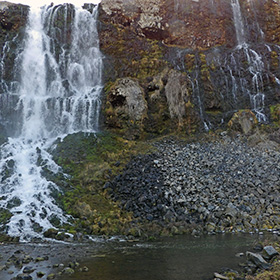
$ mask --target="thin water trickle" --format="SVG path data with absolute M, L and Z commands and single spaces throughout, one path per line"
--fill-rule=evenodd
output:
M 24 45 L 24 49 L 20 56 L 21 79 L 18 91 L 13 93 L 8 91 L 1 95 L 0 105 L 10 104 L 10 110 L 4 110 L 7 114 L 1 114 L 2 123 L 12 123 L 10 128 L 6 128 L 9 137 L 7 142 L 1 146 L 0 177 L 0 207 L 9 210 L 13 215 L 5 229 L 9 235 L 25 238 L 41 236 L 41 232 L 53 226 L 51 222 L 54 218 L 62 223 L 67 222 L 67 218 L 56 204 L 52 196 L 52 192 L 60 192 L 59 188 L 44 176 L 45 173 L 54 174 L 60 171 L 60 167 L 54 162 L 48 150 L 58 137 L 62 138 L 68 134 L 78 132 L 95 132 L 98 128 L 100 102 L 99 98 L 102 88 L 102 62 L 96 26 L 97 6 L 91 15 L 89 11 L 64 4 L 59 6 L 39 8 L 31 7 Z M 67 49 L 65 43 L 55 49 L 57 29 L 54 25 L 59 12 L 68 12 L 68 8 L 75 11 L 72 26 L 71 47 Z M 63 32 L 67 32 L 67 17 L 65 15 Z M 62 39 L 64 43 L 68 34 L 63 34 Z M 58 57 L 56 51 L 61 52 Z

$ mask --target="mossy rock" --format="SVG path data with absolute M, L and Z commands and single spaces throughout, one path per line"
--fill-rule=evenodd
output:
M 6 234 L 2 233 L 0 233 L 0 242 L 9 242 L 18 243 L 19 241 L 19 237 L 12 237 Z
M 12 216 L 11 212 L 9 210 L 2 208 L 0 208 L 0 224 L 7 224 Z
M 228 122 L 228 126 L 230 130 L 235 131 L 241 132 L 247 135 L 247 134 L 251 133 L 258 123 L 258 121 L 255 114 L 250 110 L 248 109 L 244 109 L 246 110 L 240 110 L 234 114 L 230 121 Z
M 278 104 L 270 106 L 270 115 L 273 122 L 279 126 L 280 124 L 280 104 Z
M 43 237 L 50 238 L 55 238 L 57 236 L 58 232 L 58 230 L 53 228 L 48 229 L 47 231 L 45 231 L 43 235 L 45 236 Z

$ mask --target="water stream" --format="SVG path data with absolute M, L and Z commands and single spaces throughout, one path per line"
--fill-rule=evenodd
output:
M 62 138 L 68 134 L 80 131 L 85 132 L 95 132 L 98 128 L 100 101 L 99 97 L 102 89 L 102 62 L 96 26 L 97 7 L 94 8 L 92 13 L 82 8 L 75 8 L 70 4 L 40 8 L 31 7 L 24 43 L 23 51 L 18 59 L 21 76 L 18 88 L 15 92 L 8 91 L 0 96 L 0 104 L 9 110 L 4 109 L 0 115 L 1 122 L 6 124 L 6 130 L 9 136 L 8 141 L 1 146 L 0 173 L 0 207 L 9 210 L 13 215 L 6 227 L 7 234 L 14 236 L 19 236 L 23 239 L 36 236 L 41 236 L 41 232 L 53 226 L 51 222 L 55 219 L 65 223 L 67 219 L 52 197 L 52 192 L 59 192 L 58 187 L 44 176 L 45 173 L 56 173 L 61 169 L 53 160 L 48 150 L 58 137 Z M 62 29 L 55 26 L 61 13 L 65 15 Z M 67 29 L 68 9 L 72 11 L 73 23 Z M 71 44 L 66 45 L 66 39 L 71 36 Z M 57 34 L 61 35 L 60 42 L 57 41 Z
M 106 280 L 144 280 L 148 279 L 159 280 L 204 280 L 213 279 L 214 272 L 220 272 L 224 268 L 228 268 L 240 271 L 243 271 L 238 264 L 246 261 L 245 257 L 236 257 L 236 254 L 251 251 L 259 239 L 262 240 L 261 236 L 247 234 L 233 235 L 231 234 L 227 235 L 205 236 L 198 238 L 190 236 L 180 236 L 169 238 L 163 238 L 153 242 L 142 242 L 130 243 L 124 242 L 108 243 L 96 253 L 91 252 L 91 247 L 87 248 L 89 255 L 79 260 L 81 267 L 85 266 L 89 268 L 89 272 L 76 272 L 70 279 L 75 280 L 89 280 L 93 279 Z M 70 276 L 63 275 L 61 279 L 66 280 Z
M 249 84 L 245 79 L 239 79 L 239 85 L 236 79 L 232 75 L 232 90 L 234 98 L 236 99 L 236 93 L 237 89 L 241 91 L 244 95 L 248 95 L 250 101 L 251 107 L 255 114 L 259 122 L 266 122 L 267 118 L 264 112 L 265 99 L 263 78 L 265 69 L 264 68 L 264 63 L 262 60 L 262 56 L 255 50 L 251 47 L 247 40 L 239 0 L 231 0 L 233 15 L 234 22 L 236 33 L 237 46 L 235 52 L 231 55 L 244 56 L 248 64 L 248 70 L 251 80 Z M 236 65 L 235 73 L 239 73 L 238 77 L 241 77 L 240 72 L 242 68 L 240 65 Z M 232 69 L 230 68 L 227 70 L 232 74 Z M 234 66 L 236 64 L 229 64 Z
M 236 32 L 237 42 L 239 46 L 244 45 L 246 41 L 245 38 L 245 30 L 242 15 L 240 7 L 239 0 L 231 0 L 232 10 L 233 10 L 234 22 Z

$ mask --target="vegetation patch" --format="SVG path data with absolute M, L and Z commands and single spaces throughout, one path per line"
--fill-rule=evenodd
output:
M 71 226 L 63 226 L 69 231 L 73 233 L 80 231 L 89 234 L 103 234 L 107 235 L 120 234 L 127 234 L 135 227 L 132 214 L 123 210 L 107 196 L 104 186 L 107 181 L 119 174 L 129 161 L 133 155 L 147 152 L 152 148 L 147 144 L 142 142 L 128 141 L 117 136 L 107 132 L 95 134 L 76 133 L 68 136 L 61 141 L 57 141 L 55 149 L 52 152 L 54 159 L 69 176 L 66 185 L 64 182 L 63 192 L 59 194 L 57 199 L 63 209 L 75 218 Z
M 9 210 L 2 208 L 0 208 L 0 225 L 7 224 L 12 216 L 12 215 Z
M 279 127 L 280 121 L 280 104 L 278 104 L 270 106 L 270 112 L 271 118 L 274 124 L 278 125 Z

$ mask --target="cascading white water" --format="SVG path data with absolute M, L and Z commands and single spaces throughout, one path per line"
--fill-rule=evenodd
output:
M 74 20 L 71 26 L 71 47 L 67 50 L 63 43 L 60 47 L 60 55 L 58 60 L 51 31 L 55 31 L 54 24 L 56 20 L 56 13 L 61 9 L 67 10 L 67 4 L 57 7 L 31 8 L 29 18 L 24 45 L 24 50 L 21 55 L 21 82 L 17 92 L 7 92 L 1 95 L 0 105 L 11 103 L 9 113 L 5 118 L 16 121 L 12 129 L 7 128 L 11 136 L 6 143 L 1 146 L 0 177 L 0 207 L 9 210 L 13 215 L 6 229 L 9 235 L 27 238 L 41 235 L 33 230 L 42 231 L 52 227 L 51 219 L 56 218 L 65 223 L 67 219 L 52 197 L 52 191 L 60 191 L 55 184 L 43 176 L 45 169 L 50 173 L 56 173 L 61 169 L 52 159 L 48 151 L 50 147 L 58 137 L 62 138 L 68 134 L 78 132 L 95 132 L 98 128 L 100 101 L 99 97 L 102 89 L 102 57 L 100 52 L 96 25 L 97 7 L 95 7 L 92 13 L 82 8 L 73 8 Z M 64 42 L 70 34 L 63 34 Z M 65 27 L 67 24 L 67 16 L 65 16 Z M 3 114 L 0 119 L 5 123 Z
M 246 40 L 244 24 L 240 7 L 239 0 L 231 0 L 231 4 L 232 8 L 236 33 L 237 45 L 237 52 L 243 52 L 249 65 L 248 70 L 251 76 L 251 83 L 248 85 L 246 81 L 241 79 L 240 80 L 239 90 L 244 94 L 249 95 L 252 110 L 256 113 L 256 116 L 260 122 L 266 122 L 267 119 L 263 111 L 264 109 L 264 103 L 265 99 L 263 77 L 264 68 L 264 64 L 260 55 L 254 50 L 250 47 Z M 230 67 L 229 70 L 232 76 L 232 91 L 235 98 L 236 99 L 237 86 L 235 77 L 232 74 L 232 70 Z M 240 69 L 235 69 L 235 72 L 239 72 L 241 67 L 237 67 Z
M 232 10 L 233 10 L 234 22 L 236 33 L 237 41 L 238 45 L 242 45 L 245 44 L 245 32 L 244 25 L 243 21 L 240 7 L 239 0 L 231 0 Z
M 17 44 L 18 36 L 17 34 L 11 41 L 6 41 L 2 49 L 2 52 L 0 58 L 0 91 L 1 93 L 9 91 L 13 91 L 17 90 L 18 83 L 15 81 L 8 83 L 5 81 L 5 75 L 8 74 L 9 71 L 11 71 L 10 69 L 8 70 L 5 68 L 6 60 L 8 60 L 9 54 L 11 50 L 12 46 Z M 17 69 L 13 69 L 15 73 Z

